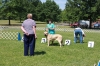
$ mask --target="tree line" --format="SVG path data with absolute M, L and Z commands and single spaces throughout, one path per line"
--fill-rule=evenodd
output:
M 45 0 L 47 1 L 43 3 L 39 0 L 4 0 L 6 1 L 2 2 L 2 5 L 0 9 L 0 15 L 1 13 L 0 18 L 1 19 L 7 19 L 11 20 L 12 19 L 18 20 L 19 18 L 20 21 L 26 18 L 27 13 L 32 13 L 33 15 L 33 19 L 37 21 L 47 21 L 48 19 L 52 19 L 54 21 L 59 21 L 60 20 L 60 16 L 61 10 L 57 4 L 56 5 L 55 1 L 51 0 Z
M 5 0 L 6 1 L 1 3 L 0 4 L 2 4 L 2 6 L 0 8 L 0 19 L 17 19 L 17 20 L 19 19 L 20 21 L 26 18 L 27 13 L 32 13 L 33 15 L 33 19 L 37 21 L 42 21 L 40 22 L 45 21 L 45 23 L 48 19 L 52 19 L 52 20 L 57 22 L 62 21 L 74 22 L 80 20 L 90 20 L 90 24 L 94 21 L 95 21 L 100 18 L 100 0 L 66 0 L 65 9 L 63 10 L 61 10 L 54 0 L 45 0 L 47 1 L 42 3 L 41 0 Z M 1 0 L 3 1 L 5 1 L 3 0 Z

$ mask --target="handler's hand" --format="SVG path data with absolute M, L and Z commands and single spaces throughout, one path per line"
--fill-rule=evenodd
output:
M 47 28 L 50 29 L 52 28 Z
M 37 35 L 35 35 L 35 39 L 37 39 Z
M 26 32 L 24 33 L 28 36 L 30 35 Z

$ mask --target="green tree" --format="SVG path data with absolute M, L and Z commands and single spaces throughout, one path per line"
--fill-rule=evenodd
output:
M 54 21 L 59 21 L 60 19 L 61 8 L 60 10 L 59 7 L 54 1 L 50 0 L 46 0 L 45 4 L 44 2 L 43 5 L 44 8 L 42 12 L 43 17 L 44 15 L 45 21 L 49 19 L 52 19 Z
M 98 9 L 97 8 L 96 3 L 97 5 L 97 0 L 68 0 L 67 4 L 66 2 L 66 8 L 65 6 L 67 14 L 67 18 L 71 21 L 85 20 L 88 20 L 89 18 L 90 22 L 90 27 L 88 28 L 91 28 L 91 25 L 92 21 L 95 21 L 97 17 L 98 14 L 96 14 Z M 98 0 L 98 1 L 99 1 L 100 0 Z
M 97 9 L 96 8 L 97 0 L 82 0 L 82 3 L 83 1 L 85 8 L 84 6 L 84 11 L 86 15 L 84 18 L 87 19 L 91 20 L 90 21 L 90 25 L 89 27 L 91 30 L 91 26 L 92 22 L 96 20 L 97 16 L 96 11 Z M 86 6 L 87 6 L 87 7 L 86 8 Z
M 34 17 L 32 18 L 36 20 L 42 19 L 40 17 L 41 10 L 43 10 L 42 7 L 42 2 L 39 0 L 32 0 L 32 5 L 33 5 L 35 6 L 31 8 L 34 8 L 32 9 L 33 11 L 32 12 Z
M 3 7 L 2 5 L 0 13 L 4 18 L 5 16 L 5 20 L 7 17 L 9 21 L 8 25 L 11 25 L 10 21 L 11 17 L 14 17 L 13 13 L 14 13 L 13 9 L 15 8 L 11 7 L 13 6 L 9 4 L 12 3 L 8 0 L 5 0 L 3 3 Z
M 26 18 L 26 14 L 29 13 L 33 13 L 31 12 L 35 13 L 35 8 L 33 4 L 32 6 L 32 2 L 28 0 L 10 0 L 9 2 L 5 3 L 4 4 L 2 8 L 1 7 L 1 12 L 3 16 L 6 16 L 6 14 L 9 18 L 9 26 L 10 24 L 10 18 L 14 19 L 18 19 L 18 17 L 21 23 L 22 18 Z
M 4 0 L 3 5 L 0 9 L 0 14 L 3 16 L 0 16 L 0 18 L 7 19 L 9 18 L 9 26 L 10 24 L 10 19 L 19 19 L 21 23 L 21 20 L 25 19 L 27 14 L 28 13 L 32 13 L 33 15 L 33 19 L 35 20 L 42 21 L 46 21 L 48 19 L 52 19 L 54 21 L 59 21 L 61 16 L 60 17 L 61 9 L 59 9 L 59 6 L 54 2 L 56 1 L 51 0 L 47 0 L 45 1 L 47 2 L 43 3 L 39 0 L 11 0 L 7 1 L 9 0 Z
M 99 20 L 100 18 L 100 0 L 97 0 L 96 7 L 96 15 Z
M 40 1 L 37 6 L 36 9 L 37 20 L 40 21 L 44 21 L 45 17 L 44 19 L 43 10 L 44 8 L 42 2 Z
M 61 18 L 61 21 L 65 22 L 63 21 L 68 21 L 66 14 L 66 10 L 64 10 L 62 11 L 60 16 L 61 16 L 60 20 Z
M 15 14 L 17 19 L 18 17 L 21 23 L 22 17 L 23 17 L 27 14 L 25 14 L 27 11 L 28 10 L 24 7 L 27 7 L 25 5 L 29 6 L 27 5 L 28 1 L 26 0 L 12 0 L 11 2 L 13 3 L 12 6 L 14 9 L 14 10 L 16 13 Z

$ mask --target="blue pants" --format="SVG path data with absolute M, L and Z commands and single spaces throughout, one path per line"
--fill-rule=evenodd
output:
M 30 53 L 30 56 L 34 55 L 35 45 L 35 35 L 33 34 L 31 34 L 28 36 L 24 34 L 24 56 L 28 56 Z
M 80 29 L 76 29 L 78 30 L 75 30 L 75 34 L 74 41 L 76 43 L 78 39 L 77 37 L 79 36 L 80 43 L 84 42 L 83 41 L 83 37 L 82 32 Z

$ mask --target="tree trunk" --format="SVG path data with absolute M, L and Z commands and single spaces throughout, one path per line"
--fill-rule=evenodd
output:
M 20 16 L 20 23 L 21 21 L 21 14 Z
M 7 25 L 11 25 L 10 20 L 10 15 L 8 19 L 9 20 L 9 24 Z
M 90 17 L 90 22 L 89 29 L 91 29 L 92 19 Z
M 20 23 L 21 21 L 21 16 L 20 18 Z

